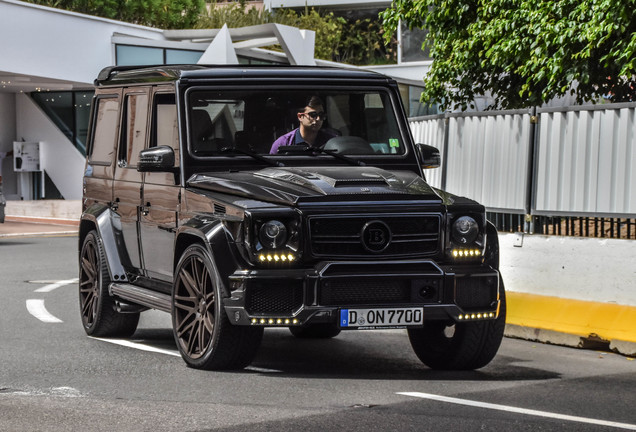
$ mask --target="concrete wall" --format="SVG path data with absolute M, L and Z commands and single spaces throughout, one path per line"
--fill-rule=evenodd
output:
M 501 270 L 507 292 L 508 306 L 506 334 L 510 336 L 570 346 L 610 349 L 626 355 L 636 355 L 636 262 L 634 258 L 636 244 L 635 240 L 583 238 L 519 234 L 500 234 Z
M 82 179 L 85 162 L 84 158 L 68 139 L 29 97 L 23 94 L 17 94 L 15 108 L 17 116 L 16 135 L 19 141 L 23 139 L 28 142 L 40 142 L 41 168 L 46 171 L 64 198 L 71 200 L 80 200 L 82 196 Z
M 563 298 L 636 306 L 636 242 L 632 240 L 584 238 L 514 234 L 500 234 L 501 267 L 507 290 L 511 291 Z

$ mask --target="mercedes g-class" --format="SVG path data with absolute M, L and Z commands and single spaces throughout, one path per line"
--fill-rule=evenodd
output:
M 90 123 L 79 245 L 79 302 L 84 330 L 91 336 L 129 337 L 136 331 L 141 311 L 156 309 L 170 313 L 176 345 L 188 366 L 201 369 L 234 369 L 248 366 L 256 356 L 265 327 L 287 327 L 295 337 L 330 338 L 345 330 L 406 329 L 414 352 L 424 364 L 436 369 L 476 369 L 491 362 L 502 340 L 505 321 L 505 293 L 498 269 L 499 253 L 496 229 L 487 220 L 483 205 L 429 186 L 423 171 L 440 166 L 440 153 L 430 145 L 414 144 L 395 80 L 367 71 L 315 67 L 182 65 L 178 66 L 108 67 L 98 75 Z

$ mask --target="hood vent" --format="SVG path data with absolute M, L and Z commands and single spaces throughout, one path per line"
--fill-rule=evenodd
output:
M 381 177 L 379 178 L 367 178 L 345 179 L 338 179 L 333 182 L 333 187 L 342 187 L 361 186 L 386 185 L 387 181 Z
M 214 213 L 217 214 L 225 215 L 226 213 L 226 208 L 225 206 L 215 202 L 214 205 Z

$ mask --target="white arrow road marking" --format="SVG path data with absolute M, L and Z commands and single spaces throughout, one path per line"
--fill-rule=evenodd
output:
M 73 279 L 59 281 L 52 283 L 40 288 L 36 289 L 35 292 L 42 293 L 46 293 L 63 286 L 68 285 L 75 283 L 79 281 L 78 277 Z
M 44 305 L 44 300 L 40 299 L 28 299 L 26 302 L 26 306 L 29 313 L 41 321 L 47 323 L 62 323 L 63 321 L 48 312 Z M 48 293 L 62 286 L 73 284 L 79 282 L 78 278 L 59 281 L 56 281 L 35 290 L 38 293 Z M 33 281 L 31 282 L 37 283 L 37 281 Z
M 140 350 L 149 352 L 153 352 L 177 357 L 181 357 L 180 353 L 176 350 L 170 350 L 158 348 L 146 345 L 141 343 L 124 340 L 120 339 L 102 338 L 98 338 L 89 336 L 89 338 L 114 344 L 126 347 Z M 249 370 L 256 372 L 267 373 L 281 373 L 282 371 L 278 370 L 249 366 L 244 369 Z
M 46 309 L 44 305 L 44 300 L 40 299 L 26 299 L 26 305 L 28 312 L 36 318 L 43 322 L 48 323 L 62 323 L 63 321 L 49 313 Z
M 515 413 L 561 420 L 598 425 L 623 429 L 630 430 L 636 430 L 636 425 L 595 419 L 561 414 L 509 406 L 468 400 L 437 395 L 425 393 L 413 392 L 400 392 L 396 394 L 449 403 L 474 407 Z

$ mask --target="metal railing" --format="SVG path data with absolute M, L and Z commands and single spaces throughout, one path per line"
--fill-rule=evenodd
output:
M 455 194 L 475 199 L 487 207 L 491 220 L 503 231 L 517 231 L 547 234 L 606 238 L 636 238 L 636 175 L 632 167 L 636 166 L 636 103 L 583 106 L 469 113 L 451 113 L 409 119 L 415 141 L 438 147 L 442 156 L 442 169 L 424 173 L 431 184 Z

